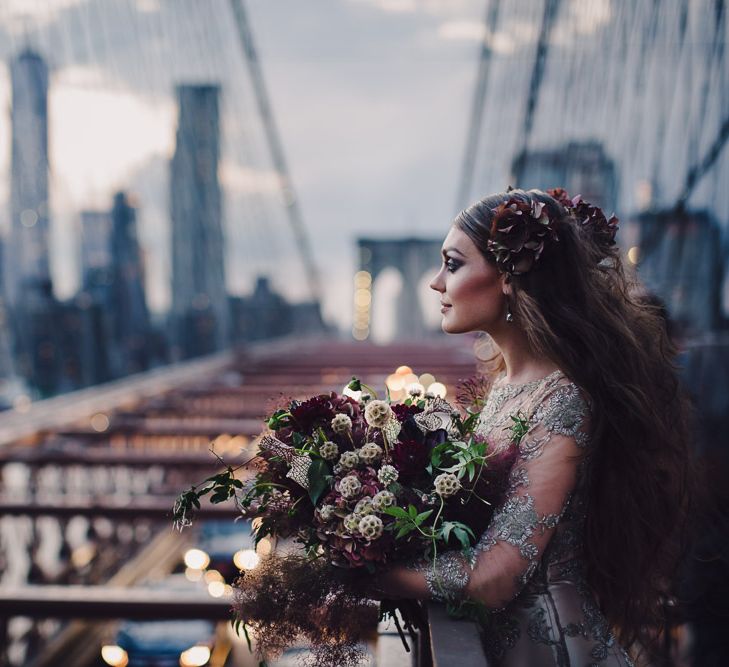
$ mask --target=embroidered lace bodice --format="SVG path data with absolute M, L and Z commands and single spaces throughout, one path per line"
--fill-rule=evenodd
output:
M 486 603 L 491 612 L 484 632 L 487 651 L 494 665 L 631 665 L 626 653 L 618 646 L 586 583 L 583 554 L 584 496 L 585 464 L 590 454 L 590 410 L 586 395 L 559 370 L 544 378 L 521 385 L 495 383 L 479 419 L 477 431 L 488 439 L 492 452 L 508 445 L 513 437 L 511 417 L 520 414 L 528 419 L 528 430 L 519 442 L 517 459 L 510 473 L 508 491 L 501 506 L 497 508 L 488 527 L 470 553 L 448 552 L 422 567 L 433 599 L 456 601 L 468 596 Z

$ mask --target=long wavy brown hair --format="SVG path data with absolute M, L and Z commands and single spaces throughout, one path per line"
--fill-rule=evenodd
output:
M 515 326 L 522 327 L 534 352 L 555 362 L 589 397 L 592 407 L 591 455 L 588 466 L 585 548 L 589 584 L 618 638 L 626 646 L 641 646 L 652 653 L 666 627 L 665 610 L 683 547 L 689 505 L 692 467 L 687 444 L 687 404 L 682 396 L 673 360 L 676 350 L 667 335 L 664 318 L 639 295 L 636 282 L 625 272 L 617 246 L 605 247 L 554 198 L 539 190 L 513 190 L 485 197 L 461 213 L 454 224 L 471 239 L 490 263 L 496 263 L 487 246 L 494 208 L 512 197 L 528 203 L 535 200 L 543 203 L 556 226 L 559 241 L 546 244 L 540 260 L 526 274 L 509 276 L 513 291 L 508 300 Z M 493 367 L 503 366 L 503 360 L 498 352 L 491 360 Z

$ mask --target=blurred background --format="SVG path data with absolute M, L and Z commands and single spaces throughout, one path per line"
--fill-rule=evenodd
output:
M 427 288 L 428 277 L 439 263 L 438 246 L 456 212 L 480 196 L 513 185 L 544 188 L 561 185 L 618 214 L 622 223 L 619 240 L 628 260 L 686 330 L 698 334 L 725 328 L 728 297 L 725 269 L 729 212 L 728 86 L 725 4 L 719 0 L 486 2 L 482 0 L 253 0 L 245 4 L 223 0 L 5 0 L 0 8 L 0 207 L 3 311 L 0 350 L 1 397 L 7 407 L 227 348 L 239 342 L 320 331 L 383 343 L 396 338 L 433 336 L 438 330 L 437 298 Z
M 702 646 L 701 629 L 722 628 L 729 587 L 726 547 L 729 387 L 729 241 L 729 66 L 726 1 L 722 0 L 22 0 L 1 0 L 0 9 L 0 460 L 0 568 L 3 585 L 135 583 L 162 551 L 173 554 L 163 571 L 182 570 L 188 542 L 163 542 L 171 496 L 197 477 L 210 441 L 237 454 L 254 440 L 269 396 L 343 387 L 353 371 L 395 391 L 426 377 L 450 392 L 456 379 L 473 371 L 472 340 L 458 342 L 441 334 L 438 298 L 426 285 L 438 267 L 440 243 L 458 211 L 483 195 L 508 187 L 564 187 L 620 217 L 618 241 L 628 266 L 644 282 L 647 299 L 663 305 L 680 353 L 681 376 L 697 407 L 694 445 L 715 471 L 713 484 L 723 513 L 708 541 L 713 571 L 687 574 L 695 604 L 694 646 Z M 82 646 L 78 627 L 40 622 L 4 624 L 2 607 L 21 598 L 0 596 L 0 638 L 11 637 L 0 664 L 89 664 L 100 651 L 63 663 L 64 646 Z M 724 643 L 707 630 L 705 657 Z M 30 596 L 28 619 L 50 601 Z M 119 576 L 124 559 L 134 559 L 137 575 Z M 143 509 L 108 509 L 136 498 Z M 98 645 L 116 636 L 107 628 L 98 635 Z M 68 641 L 60 649 L 51 645 L 63 630 Z M 113 650 L 103 664 L 123 664 Z M 229 593 L 229 574 L 216 581 Z

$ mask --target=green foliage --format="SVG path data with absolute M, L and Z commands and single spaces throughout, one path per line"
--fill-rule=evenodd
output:
M 311 464 L 308 470 L 309 496 L 313 505 L 316 505 L 323 492 L 329 487 L 329 481 L 331 477 L 329 473 L 329 467 L 323 459 L 314 459 Z
M 180 494 L 174 505 L 173 512 L 173 519 L 176 526 L 180 529 L 190 525 L 196 509 L 200 509 L 200 498 L 210 494 L 210 503 L 217 504 L 227 501 L 235 495 L 236 490 L 244 488 L 243 482 L 235 477 L 235 469 L 229 466 L 225 471 L 211 476 L 204 480 L 201 484 L 194 486 Z
M 383 509 L 383 512 L 395 518 L 395 521 L 391 523 L 389 529 L 397 532 L 394 538 L 399 539 L 412 532 L 418 530 L 422 533 L 426 534 L 421 528 L 422 524 L 431 516 L 434 510 L 429 510 L 419 513 L 416 507 L 412 504 L 408 506 L 407 511 L 400 507 L 391 507 Z
M 288 410 L 284 409 L 280 409 L 275 411 L 267 421 L 268 428 L 274 431 L 280 430 L 280 429 L 290 425 L 292 416 Z
M 511 415 L 510 419 L 514 422 L 510 428 L 512 435 L 512 442 L 519 444 L 522 438 L 525 436 L 529 429 L 529 421 L 523 411 L 519 410 L 516 415 Z
M 455 474 L 461 480 L 465 475 L 469 482 L 473 482 L 479 470 L 486 462 L 486 455 L 488 446 L 488 442 L 471 439 L 467 442 L 458 441 L 444 443 L 434 448 L 431 457 L 430 471 L 438 469 L 444 472 Z M 448 466 L 442 466 L 443 461 L 452 463 Z

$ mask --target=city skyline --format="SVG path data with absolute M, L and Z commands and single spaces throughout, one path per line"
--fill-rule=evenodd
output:
M 492 66 L 473 196 L 507 186 L 517 142 L 542 15 L 540 2 L 503 6 L 497 26 L 484 27 L 485 1 L 316 0 L 305 7 L 291 1 L 247 2 L 263 68 L 320 270 L 328 275 L 324 315 L 344 329 L 352 319 L 352 276 L 356 268 L 355 238 L 360 235 L 443 236 L 457 209 L 454 202 L 480 51 L 485 40 L 492 53 Z M 231 294 L 251 293 L 255 276 L 264 272 L 287 298 L 305 298 L 302 276 L 254 109 L 227 2 L 215 1 L 216 12 L 201 11 L 200 3 L 123 0 L 68 0 L 47 3 L 24 22 L 17 2 L 0 9 L 0 33 L 5 37 L 3 58 L 29 40 L 52 54 L 50 105 L 51 143 L 52 268 L 60 296 L 71 294 L 78 279 L 69 259 L 79 253 L 69 241 L 80 209 L 97 207 L 120 188 L 132 192 L 139 202 L 140 238 L 148 253 L 150 306 L 157 314 L 168 309 L 171 270 L 166 167 L 173 151 L 175 119 L 174 85 L 215 81 L 223 85 L 221 179 L 226 204 L 227 282 Z M 727 75 L 708 47 L 691 35 L 713 33 L 703 1 L 687 6 L 688 38 L 681 48 L 677 2 L 666 1 L 654 17 L 649 8 L 616 0 L 561 3 L 550 44 L 541 95 L 537 97 L 530 148 L 551 150 L 570 140 L 597 140 L 617 166 L 620 180 L 617 214 L 625 220 L 649 204 L 668 207 L 677 200 L 687 172 L 716 139 Z M 729 217 L 729 193 L 719 186 L 729 164 L 725 150 L 714 170 L 697 185 L 689 205 L 713 210 L 724 228 Z M 8 108 L 7 75 L 0 67 L 0 104 Z M 654 19 L 659 38 L 647 43 L 645 34 Z M 118 21 L 119 31 L 105 31 L 109 22 Z M 7 169 L 0 156 L 0 181 Z

